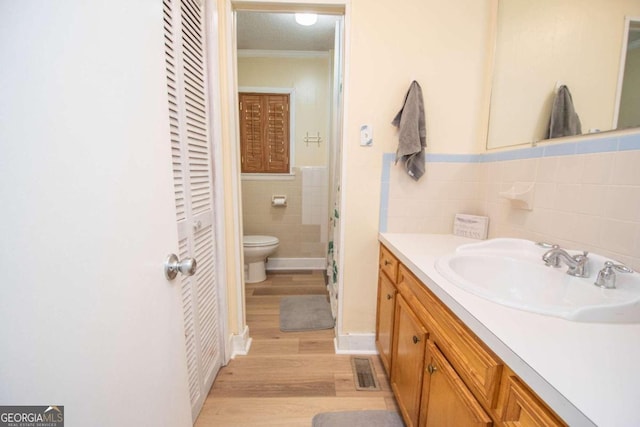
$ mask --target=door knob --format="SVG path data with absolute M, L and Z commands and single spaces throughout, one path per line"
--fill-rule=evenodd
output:
M 178 272 L 188 276 L 195 274 L 197 265 L 196 260 L 192 258 L 184 258 L 181 262 L 175 254 L 170 254 L 165 261 L 164 266 L 165 277 L 169 280 L 173 280 L 177 276 Z

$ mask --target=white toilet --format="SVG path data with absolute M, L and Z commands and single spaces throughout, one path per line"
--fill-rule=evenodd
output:
M 256 283 L 266 280 L 265 261 L 268 256 L 275 252 L 279 245 L 279 239 L 273 236 L 257 235 L 245 235 L 243 239 L 245 278 L 245 283 Z

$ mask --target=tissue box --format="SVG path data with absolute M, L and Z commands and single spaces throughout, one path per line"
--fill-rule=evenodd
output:
M 456 214 L 454 218 L 453 234 L 460 236 L 477 239 L 486 239 L 488 235 L 488 226 L 489 218 L 485 216 L 479 216 L 463 214 Z

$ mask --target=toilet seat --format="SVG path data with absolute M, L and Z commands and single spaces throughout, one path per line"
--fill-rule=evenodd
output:
M 271 236 L 261 235 L 248 235 L 243 237 L 243 247 L 256 247 L 274 245 L 279 243 L 279 239 L 275 237 Z

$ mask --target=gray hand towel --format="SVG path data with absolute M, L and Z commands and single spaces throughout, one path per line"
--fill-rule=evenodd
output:
M 566 85 L 561 85 L 558 90 L 553 102 L 549 125 L 548 138 L 553 138 L 576 135 L 582 134 L 580 119 L 575 111 L 570 91 Z
M 424 105 L 421 87 L 416 81 L 413 81 L 405 97 L 403 106 L 392 121 L 393 125 L 399 128 L 399 142 L 396 154 L 396 164 L 401 157 L 407 172 L 414 180 L 418 180 L 425 172 L 425 162 L 426 130 Z

